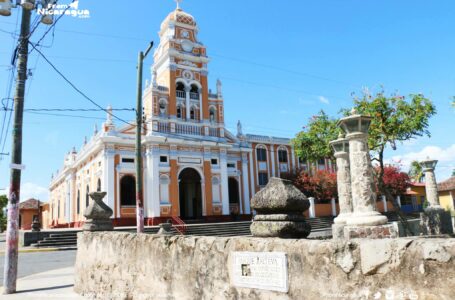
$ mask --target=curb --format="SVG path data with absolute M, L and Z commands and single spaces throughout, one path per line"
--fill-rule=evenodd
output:
M 49 252 L 62 251 L 73 250 L 77 250 L 77 247 L 67 247 L 63 248 L 39 248 L 33 249 L 35 248 L 27 249 L 19 249 L 18 253 L 25 253 L 44 252 Z M 0 255 L 4 255 L 5 253 L 5 251 L 0 251 Z

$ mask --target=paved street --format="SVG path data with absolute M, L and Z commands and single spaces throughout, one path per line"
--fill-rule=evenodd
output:
M 75 261 L 76 251 L 74 250 L 69 250 L 67 251 L 61 251 L 39 252 L 23 253 L 19 253 L 18 277 L 22 277 L 41 272 L 62 268 L 73 266 Z M 0 286 L 4 285 L 3 284 L 3 275 L 4 257 L 3 253 L 0 257 Z

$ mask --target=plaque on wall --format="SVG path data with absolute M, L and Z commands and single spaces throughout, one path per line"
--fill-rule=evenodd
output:
M 232 252 L 231 257 L 231 266 L 230 271 L 231 285 L 239 287 L 252 288 L 284 292 L 288 292 L 288 274 L 286 253 L 282 252 Z
M 201 160 L 200 158 L 184 157 L 179 157 L 178 159 L 179 163 L 196 164 L 201 164 Z

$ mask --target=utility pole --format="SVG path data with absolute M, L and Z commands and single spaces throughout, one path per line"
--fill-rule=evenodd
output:
M 141 135 L 142 123 L 142 77 L 143 61 L 153 46 L 153 42 L 151 42 L 145 52 L 140 51 L 138 56 L 137 77 L 137 97 L 136 120 L 136 211 L 137 229 L 137 233 L 144 233 L 144 219 L 143 196 L 143 182 L 142 159 Z
M 21 28 L 18 46 L 18 67 L 14 100 L 14 117 L 12 133 L 12 149 L 10 183 L 7 211 L 7 222 L 6 245 L 4 271 L 3 294 L 15 293 L 16 289 L 17 269 L 18 261 L 18 223 L 20 190 L 22 155 L 22 131 L 23 115 L 25 87 L 27 76 L 27 70 L 28 48 L 30 29 L 31 10 L 23 8 L 22 11 Z

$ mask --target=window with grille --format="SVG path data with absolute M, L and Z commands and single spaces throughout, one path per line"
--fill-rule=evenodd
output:
M 281 150 L 278 150 L 278 154 L 279 162 L 282 163 L 286 163 L 288 162 L 287 151 L 283 149 L 279 149 Z
M 267 161 L 267 157 L 266 150 L 265 148 L 258 148 L 256 149 L 257 155 L 257 161 Z
M 260 172 L 258 175 L 258 179 L 260 187 L 261 186 L 265 186 L 268 182 L 268 174 L 266 173 Z

